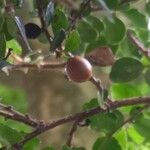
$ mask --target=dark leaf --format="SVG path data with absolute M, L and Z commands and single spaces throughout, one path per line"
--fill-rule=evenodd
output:
M 125 35 L 125 31 L 126 31 L 124 23 L 119 19 L 118 18 L 114 18 L 114 21 L 112 22 L 106 19 L 104 21 L 105 26 L 104 33 L 106 39 L 109 44 L 116 44 L 120 42 L 122 39 L 123 41 L 123 39 Z
M 1 32 L 0 35 L 0 59 L 4 58 L 6 50 L 6 43 L 5 36 L 3 32 Z
M 110 138 L 104 137 L 100 137 L 102 138 L 98 138 L 94 144 L 92 150 L 121 150 L 121 148 L 116 139 L 114 138 L 108 139 Z
M 62 29 L 56 33 L 54 37 L 53 42 L 51 46 L 51 50 L 53 50 L 59 47 L 65 38 L 66 35 L 64 30 Z
M 46 24 L 48 27 L 51 22 L 54 15 L 54 3 L 51 1 L 50 1 L 47 6 L 45 16 Z
M 124 57 L 119 59 L 113 64 L 112 69 L 110 75 L 110 79 L 114 82 L 127 82 L 131 81 L 135 79 L 142 73 L 143 67 L 142 63 L 139 61 L 133 58 L 128 57 Z
M 95 29 L 86 21 L 82 21 L 78 24 L 78 28 L 77 29 L 80 35 L 82 41 L 84 42 L 91 43 L 91 42 L 96 40 L 97 36 L 97 33 Z

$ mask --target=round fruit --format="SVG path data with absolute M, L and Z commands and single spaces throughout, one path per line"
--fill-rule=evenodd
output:
M 86 59 L 79 56 L 75 56 L 75 57 L 69 59 L 66 64 L 66 72 L 70 80 L 71 79 L 72 81 L 79 82 L 84 82 L 90 79 L 92 75 L 92 67 L 90 63 Z
M 25 31 L 27 38 L 32 39 L 34 39 L 38 37 L 41 33 L 41 28 L 37 25 L 33 23 L 27 23 L 25 26 Z

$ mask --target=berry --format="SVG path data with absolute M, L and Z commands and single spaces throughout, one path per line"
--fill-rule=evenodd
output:
M 88 80 L 92 77 L 92 67 L 90 63 L 84 58 L 79 56 L 75 56 L 75 57 L 69 59 L 66 64 L 66 72 L 70 80 L 71 79 L 72 81 L 79 82 L 84 82 Z
M 32 39 L 34 39 L 38 37 L 41 33 L 41 28 L 37 25 L 33 23 L 27 23 L 25 26 L 25 31 L 27 38 Z

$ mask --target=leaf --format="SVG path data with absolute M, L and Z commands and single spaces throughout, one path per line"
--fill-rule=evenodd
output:
M 80 45 L 80 36 L 78 32 L 79 31 L 73 30 L 69 35 L 66 40 L 65 43 L 65 50 L 68 51 L 74 51 L 78 49 Z
M 63 30 L 67 29 L 69 22 L 68 24 L 68 20 L 65 14 L 62 10 L 58 9 L 56 9 L 55 12 L 52 22 L 52 27 L 54 34 L 55 34 L 62 29 L 65 29 Z
M 108 66 L 112 65 L 115 61 L 113 54 L 110 48 L 108 47 L 97 47 L 97 48 L 93 50 L 85 56 L 86 58 L 87 59 L 88 59 L 91 64 L 98 66 Z
M 139 134 L 131 124 L 127 129 L 128 136 L 137 144 L 142 144 L 144 141 L 145 140 L 144 137 Z
M 20 55 L 22 51 L 22 49 L 18 42 L 14 39 L 11 40 L 6 42 L 6 47 L 8 48 L 12 48 L 14 53 L 18 55 Z
M 141 92 L 136 86 L 129 84 L 125 84 L 121 83 L 123 84 L 113 84 L 112 83 L 111 88 L 110 90 L 112 99 L 120 99 L 129 98 L 142 96 Z
M 146 71 L 144 75 L 146 82 L 147 83 L 150 85 L 150 69 L 146 70 Z
M 117 8 L 119 4 L 120 0 L 115 0 L 111 1 L 109 0 L 105 0 L 106 5 L 107 3 L 108 8 L 113 9 L 117 9 Z
M 97 30 L 97 31 L 100 35 L 101 31 L 103 31 L 104 29 L 104 27 L 103 22 L 96 17 L 94 16 L 88 16 L 86 19 L 87 22 L 96 30 Z
M 122 129 L 116 132 L 114 136 L 115 138 L 118 142 L 122 149 L 122 150 L 127 148 L 128 142 L 128 138 L 127 140 L 128 137 L 127 136 L 126 129 L 122 128 Z
M 149 16 L 150 16 L 150 1 L 146 3 L 145 8 L 146 11 Z
M 40 144 L 40 140 L 36 138 L 33 139 L 29 141 L 23 146 L 23 150 L 36 150 L 38 145 Z
M 106 137 L 100 137 L 102 138 L 98 138 L 94 144 L 92 148 L 92 150 L 121 150 L 121 148 L 116 139 L 114 138 L 109 139 Z
M 134 26 L 141 28 L 147 28 L 147 24 L 146 17 L 136 9 L 130 9 L 129 11 L 125 12 L 125 14 L 131 22 L 133 25 Z
M 0 59 L 4 58 L 5 56 L 6 48 L 6 44 L 5 37 L 4 33 L 0 33 Z
M 119 59 L 113 64 L 112 69 L 110 74 L 110 78 L 113 82 L 124 83 L 122 82 L 127 82 L 131 81 L 135 79 L 142 73 L 143 67 L 142 63 L 139 61 L 133 58 L 128 57 L 124 57 Z
M 10 143 L 8 144 L 14 144 L 20 140 L 21 140 L 21 139 L 23 135 L 24 134 L 22 134 L 11 128 L 2 124 L 0 124 L 0 139 L 1 143 L 3 141 Z
M 0 11 L 0 31 L 2 31 L 4 22 L 4 18 L 2 14 L 1 13 Z
M 109 44 L 116 44 L 120 42 L 122 39 L 123 41 L 123 39 L 125 35 L 125 30 L 126 32 L 125 26 L 122 21 L 117 18 L 116 19 L 115 17 L 113 22 L 108 21 L 110 20 L 105 19 L 104 22 L 105 27 L 104 31 L 104 35 L 106 39 Z
M 46 147 L 41 150 L 56 150 L 54 148 L 50 147 Z
M 117 52 L 117 55 L 121 57 L 123 56 L 124 57 L 131 57 L 131 56 L 139 58 L 142 56 L 139 54 L 139 52 L 128 38 L 127 37 L 122 40 L 124 41 L 121 41 L 120 45 L 119 43 L 119 48 Z
M 13 18 L 9 16 L 7 16 L 6 20 L 7 30 L 9 34 L 13 37 L 16 37 L 17 31 L 17 27 L 15 22 Z M 4 26 L 4 28 L 5 28 L 5 27 Z
M 91 42 L 96 40 L 97 36 L 97 33 L 95 29 L 93 28 L 92 27 L 87 21 L 81 21 L 78 25 L 77 29 L 80 35 L 82 41 L 84 42 L 91 43 Z
M 54 37 L 53 42 L 51 46 L 51 50 L 53 50 L 59 47 L 65 38 L 65 31 L 62 29 L 56 33 Z
M 73 147 L 71 148 L 65 145 L 62 147 L 62 150 L 87 150 L 85 148 L 81 147 Z
M 46 24 L 48 27 L 51 22 L 53 18 L 54 14 L 54 3 L 51 1 L 50 1 L 47 6 L 45 16 Z
M 145 137 L 146 140 L 149 140 L 150 138 L 150 133 L 149 135 L 150 127 L 150 119 L 149 119 L 142 117 L 140 119 L 138 118 L 134 123 L 134 127 L 139 134 L 144 137 Z

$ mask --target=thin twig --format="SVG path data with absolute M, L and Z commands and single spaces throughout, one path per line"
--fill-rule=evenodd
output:
M 43 6 L 43 1 L 41 0 L 36 0 L 38 11 L 39 16 L 42 28 L 43 32 L 44 32 L 49 43 L 51 46 L 52 40 L 52 38 L 47 28 L 46 22 L 45 19 L 45 14 Z
M 90 80 L 96 87 L 101 95 L 103 94 L 103 87 L 101 83 L 100 79 L 96 79 L 96 78 L 92 76 L 90 79 Z
M 150 49 L 145 47 L 143 43 L 130 31 L 129 32 L 128 30 L 127 35 L 129 39 L 137 49 L 143 53 L 147 58 L 150 58 Z
M 79 119 L 83 120 L 89 117 L 99 113 L 103 113 L 108 111 L 108 109 L 106 108 L 100 108 L 99 106 L 95 108 L 93 108 L 93 109 L 81 112 L 75 114 L 69 115 L 65 117 L 49 123 L 47 123 L 43 126 L 41 126 L 32 132 L 26 135 L 24 139 L 16 144 L 14 145 L 23 145 L 30 140 L 35 137 L 43 133 L 48 130 L 52 129 L 60 125 L 70 122 L 75 121 Z M 124 100 L 119 101 L 119 100 L 112 102 L 110 106 L 109 105 L 109 110 L 114 110 L 121 107 L 137 105 L 142 104 L 149 104 L 150 102 L 150 97 L 140 97 L 136 98 L 132 98 Z
M 69 26 L 67 30 L 68 32 L 74 28 L 76 24 L 78 19 L 81 17 L 84 10 L 88 5 L 89 4 L 91 0 L 85 0 L 84 5 L 83 3 L 82 8 L 80 8 L 78 12 L 76 14 L 71 20 L 69 24 Z
M 13 65 L 10 67 L 10 70 L 18 70 L 24 68 L 26 68 L 34 70 L 49 69 L 57 69 L 64 68 L 66 63 L 45 63 L 47 62 L 43 63 L 36 65 L 38 64 L 24 63 Z
M 77 130 L 78 124 L 80 122 L 79 118 L 78 120 L 75 120 L 69 133 L 68 138 L 66 144 L 67 146 L 71 147 L 71 143 L 73 138 L 73 136 L 76 130 Z
M 36 127 L 40 124 L 39 123 L 36 119 L 34 119 L 28 115 L 25 115 L 13 109 L 12 107 L 8 106 L 5 105 L 0 103 L 0 115 L 6 118 L 7 119 L 15 120 L 16 121 L 21 122 L 32 127 Z

